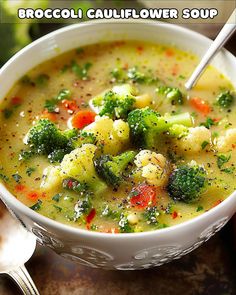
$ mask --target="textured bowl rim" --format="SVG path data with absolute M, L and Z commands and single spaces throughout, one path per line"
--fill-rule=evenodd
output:
M 65 231 L 77 237 L 77 235 L 90 238 L 117 239 L 132 239 L 144 237 L 153 237 L 157 238 L 178 230 L 180 231 L 195 224 L 205 221 L 211 216 L 216 215 L 225 207 L 229 206 L 236 194 L 235 191 L 217 206 L 202 214 L 189 220 L 180 223 L 166 228 L 142 232 L 132 233 L 118 233 L 114 234 L 102 232 L 89 231 L 89 230 L 78 228 L 53 220 L 34 211 L 21 202 L 11 193 L 8 190 L 3 183 L 0 183 L 0 195 L 3 201 L 11 208 L 15 208 L 25 215 L 29 217 L 33 220 L 37 220 L 41 224 L 47 224 L 52 228 L 57 228 L 62 231 Z M 150 26 L 161 26 L 176 32 L 177 34 L 181 32 L 186 34 L 190 34 L 196 39 L 211 42 L 213 41 L 201 34 L 186 28 L 173 24 L 165 23 L 157 21 L 145 20 L 98 20 L 96 21 L 87 21 L 83 23 L 70 25 L 52 32 L 42 37 L 31 43 L 19 51 L 4 64 L 0 70 L 0 79 L 3 74 L 4 76 L 4 71 L 24 53 L 30 50 L 34 46 L 40 43 L 45 42 L 52 37 L 57 35 L 64 34 L 71 30 L 83 27 L 90 27 L 95 25 L 97 26 L 101 24 L 118 24 L 116 25 L 125 24 L 142 24 Z M 230 52 L 225 49 L 222 50 L 230 57 L 234 59 L 236 65 L 236 59 Z

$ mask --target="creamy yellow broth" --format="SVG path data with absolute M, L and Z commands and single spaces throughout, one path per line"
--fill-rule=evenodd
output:
M 152 97 L 152 102 L 149 106 L 161 114 L 189 112 L 194 117 L 194 126 L 205 123 L 209 117 L 214 121 L 214 126 L 208 126 L 211 132 L 213 143 L 229 129 L 236 127 L 236 109 L 234 104 L 229 108 L 223 109 L 216 104 L 216 98 L 219 93 L 225 90 L 233 91 L 233 87 L 228 79 L 210 65 L 194 89 L 186 93 L 184 83 L 198 63 L 198 58 L 190 53 L 181 51 L 173 47 L 148 43 L 132 42 L 117 42 L 110 43 L 98 44 L 71 51 L 41 64 L 32 70 L 15 85 L 4 99 L 0 107 L 0 173 L 1 179 L 16 198 L 39 213 L 52 219 L 72 226 L 105 232 L 123 232 L 120 227 L 120 212 L 127 216 L 133 212 L 137 217 L 137 222 L 129 225 L 129 231 L 135 232 L 152 230 L 174 225 L 190 219 L 201 214 L 217 205 L 231 194 L 235 188 L 235 176 L 234 165 L 236 158 L 234 143 L 230 150 L 225 153 L 219 153 L 214 145 L 205 147 L 199 152 L 195 153 L 179 151 L 170 139 L 164 136 L 161 143 L 157 143 L 156 151 L 167 157 L 169 149 L 178 156 L 183 158 L 177 163 L 184 164 L 193 160 L 205 167 L 209 179 L 215 179 L 202 194 L 199 201 L 189 204 L 179 201 L 175 201 L 169 196 L 164 187 L 158 193 L 156 206 L 158 211 L 156 215 L 156 222 L 152 223 L 144 218 L 145 208 L 141 209 L 131 205 L 127 199 L 134 185 L 138 185 L 133 181 L 129 181 L 122 184 L 116 190 L 109 186 L 105 192 L 99 196 L 95 193 L 91 199 L 92 205 L 89 212 L 75 220 L 74 206 L 81 197 L 78 193 L 67 190 L 59 186 L 46 191 L 40 187 L 42 180 L 43 170 L 50 164 L 48 159 L 45 155 L 33 156 L 27 161 L 19 160 L 20 153 L 27 148 L 23 140 L 29 130 L 45 113 L 45 101 L 53 98 L 63 89 L 68 89 L 71 93 L 70 100 L 76 103 L 78 107 L 75 111 L 67 109 L 59 104 L 57 112 L 50 117 L 62 131 L 68 128 L 68 121 L 78 110 L 89 109 L 88 100 L 120 83 L 112 73 L 116 68 L 125 70 L 136 66 L 140 72 L 159 80 L 155 83 L 134 83 L 130 80 L 127 81 L 138 89 L 140 95 L 146 94 Z M 184 97 L 184 105 L 173 105 L 166 100 L 160 100 L 156 90 L 159 85 L 166 85 L 179 88 L 182 92 Z M 91 63 L 87 79 L 83 79 L 75 74 L 71 68 L 71 60 L 76 61 L 81 67 L 87 63 Z M 206 116 L 194 108 L 190 102 L 193 97 L 200 98 L 210 104 L 211 110 Z M 218 154 L 230 155 L 230 159 L 219 168 L 217 162 Z M 87 217 L 93 208 L 97 211 L 89 224 Z M 107 216 L 105 211 L 109 208 L 118 212 Z M 38 207 L 33 206 L 39 201 L 43 201 Z M 51 199 L 59 193 L 60 197 Z

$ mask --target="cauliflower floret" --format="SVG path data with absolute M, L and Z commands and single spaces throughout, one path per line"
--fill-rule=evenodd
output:
M 193 153 L 194 153 L 198 152 L 202 150 L 202 143 L 205 142 L 209 142 L 207 143 L 211 144 L 211 134 L 210 130 L 203 126 L 201 126 L 197 127 L 189 128 L 188 133 L 186 136 L 178 140 L 176 140 L 177 146 L 182 150 L 186 152 Z
M 44 169 L 43 174 L 43 180 L 40 186 L 42 189 L 46 190 L 50 190 L 60 185 L 62 181 L 62 180 L 60 172 L 60 166 L 53 166 L 51 165 Z
M 61 163 L 61 171 L 60 173 L 63 178 L 67 177 L 71 177 L 76 179 L 82 182 L 87 180 L 91 178 L 91 175 L 95 174 L 95 170 L 93 162 L 94 155 L 97 148 L 95 145 L 91 144 L 84 144 L 81 148 L 77 148 L 70 153 L 64 156 L 63 160 Z
M 232 129 L 228 129 L 225 134 L 225 136 L 220 136 L 216 141 L 216 147 L 219 152 L 227 152 L 231 150 L 232 150 L 234 144 L 236 144 L 236 128 Z
M 75 179 L 81 183 L 85 183 L 88 187 L 90 189 L 99 193 L 103 191 L 107 188 L 107 185 L 97 176 L 93 161 L 97 147 L 92 144 L 85 144 L 78 148 L 77 148 L 70 153 L 64 156 L 63 160 L 60 165 L 61 167 L 60 174 L 63 179 L 70 177 Z
M 99 146 L 101 143 L 103 146 L 103 153 L 106 154 L 110 154 L 115 155 L 122 151 L 127 144 L 129 140 L 129 124 L 120 119 L 113 121 L 113 120 L 106 116 L 101 117 L 96 115 L 95 122 L 85 127 L 84 131 L 91 133 L 93 133 L 98 141 Z
M 142 177 L 144 177 L 149 184 L 159 186 L 164 186 L 166 183 L 168 177 L 167 176 L 168 165 L 166 159 L 162 154 L 158 154 L 149 150 L 143 150 L 137 154 L 135 158 L 134 162 L 138 169 L 141 173 Z

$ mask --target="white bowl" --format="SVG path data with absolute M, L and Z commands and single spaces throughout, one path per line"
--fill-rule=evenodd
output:
M 193 250 L 209 239 L 212 235 L 223 227 L 235 212 L 236 204 L 236 194 L 234 193 L 219 205 L 200 216 L 175 226 L 155 231 L 140 233 L 112 234 L 92 232 L 71 227 L 57 222 L 45 217 L 30 209 L 20 202 L 8 191 L 4 185 L 0 184 L 1 198 L 12 212 L 21 222 L 25 227 L 37 237 L 38 242 L 51 248 L 62 256 L 87 266 L 123 270 L 142 269 L 157 266 L 175 259 L 179 258 Z M 181 49 L 190 51 L 200 56 L 206 51 L 212 41 L 205 37 L 192 31 L 173 25 L 155 22 L 131 21 L 120 21 L 90 22 L 69 26 L 54 32 L 32 43 L 19 52 L 4 65 L 0 71 L 0 100 L 2 100 L 17 80 L 35 66 L 61 53 L 78 47 L 103 41 L 126 40 L 133 40 L 150 41 L 159 43 L 174 44 Z M 222 50 L 214 60 L 213 65 L 223 73 L 236 85 L 236 58 L 226 50 Z

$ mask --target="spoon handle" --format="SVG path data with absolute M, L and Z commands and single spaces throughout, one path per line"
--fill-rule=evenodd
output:
M 236 18 L 236 9 L 235 9 L 229 19 L 220 32 L 208 50 L 203 57 L 201 61 L 185 85 L 186 89 L 189 90 L 194 86 L 201 75 L 203 71 L 210 61 L 215 55 L 222 47 L 230 37 L 232 35 L 236 28 L 236 22 L 235 24 Z
M 8 275 L 12 277 L 19 287 L 24 295 L 40 295 L 34 283 L 24 265 L 20 267 L 19 268 L 8 272 Z

